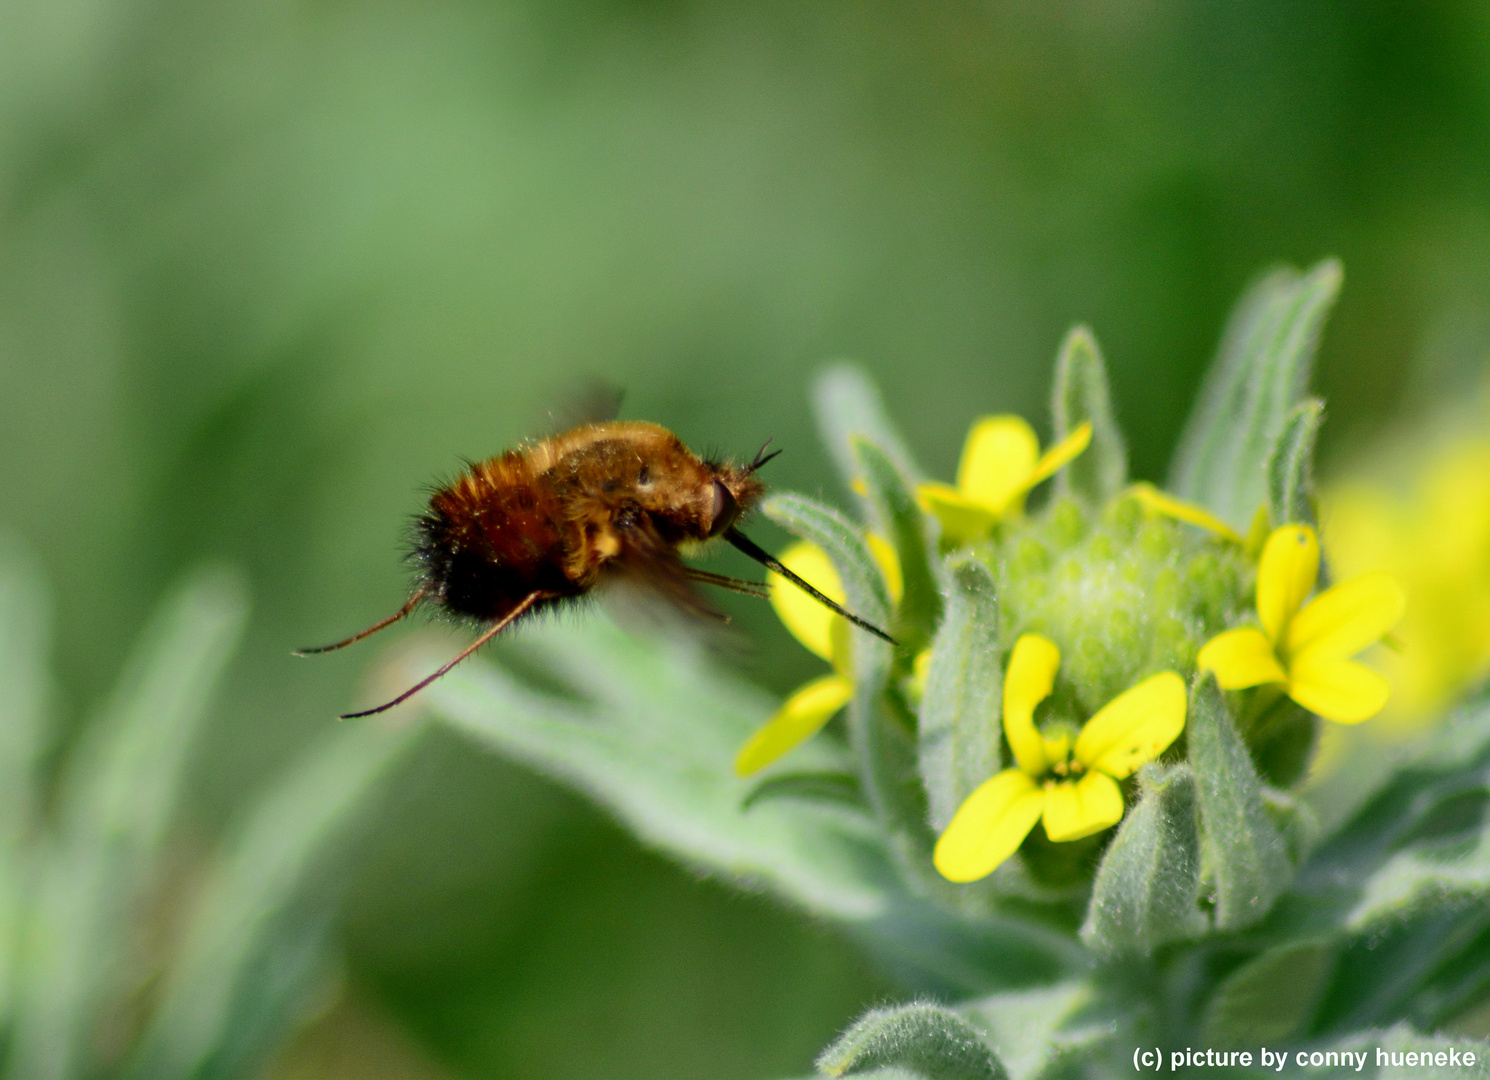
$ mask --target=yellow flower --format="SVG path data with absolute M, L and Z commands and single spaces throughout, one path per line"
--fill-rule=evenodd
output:
M 1400 638 L 1402 649 L 1379 657 L 1392 679 L 1395 692 L 1383 720 L 1405 734 L 1439 718 L 1466 692 L 1490 675 L 1490 438 L 1462 432 L 1438 442 L 1419 430 L 1413 433 L 1419 446 L 1392 447 L 1393 466 L 1407 469 L 1402 488 L 1394 487 L 1384 468 L 1361 469 L 1353 479 L 1325 491 L 1321 500 L 1330 525 L 1325 542 L 1333 565 L 1344 575 L 1380 570 L 1390 571 L 1412 596 L 1412 606 L 1392 636 Z M 1473 415 L 1483 425 L 1483 411 Z
M 1334 587 L 1305 602 L 1315 585 L 1321 555 L 1315 530 L 1306 525 L 1288 525 L 1271 532 L 1259 563 L 1256 604 L 1261 628 L 1243 627 L 1222 633 L 1201 648 L 1197 666 L 1214 673 L 1221 687 L 1228 690 L 1280 683 L 1295 702 L 1325 718 L 1341 723 L 1358 723 L 1380 712 L 1390 694 L 1390 684 L 1379 674 L 1349 659 L 1381 638 L 1398 622 L 1405 608 L 1405 594 L 1395 578 L 1385 573 L 1364 574 Z
M 849 652 L 849 623 L 774 572 L 768 575 L 772 606 L 793 636 L 812 652 L 833 664 L 834 673 L 811 681 L 794 692 L 777 712 L 749 738 L 739 752 L 733 768 L 738 776 L 749 776 L 767 767 L 818 732 L 854 695 Z M 798 541 L 779 557 L 785 566 L 839 604 L 846 604 L 846 596 L 828 555 L 813 544 Z M 900 568 L 893 548 L 879 536 L 870 535 L 866 542 L 884 574 L 892 600 L 898 601 L 903 588 Z
M 970 542 L 986 534 L 999 521 L 1022 513 L 1025 494 L 1087 449 L 1092 436 L 1092 424 L 1085 423 L 1041 456 L 1037 436 L 1028 423 L 1016 415 L 981 417 L 969 431 L 959 464 L 956 487 L 940 483 L 921 484 L 917 490 L 923 505 L 940 520 L 944 535 L 954 543 Z
M 960 807 L 935 847 L 934 862 L 942 876 L 959 883 L 984 878 L 1013 854 L 1041 818 L 1048 838 L 1057 842 L 1077 840 L 1115 825 L 1123 816 L 1124 802 L 1118 783 L 1167 749 L 1184 728 L 1187 704 L 1185 683 L 1177 673 L 1167 670 L 1138 683 L 1101 708 L 1073 738 L 1070 731 L 1042 732 L 1035 728 L 1033 711 L 1051 692 L 1060 659 L 1058 647 L 1040 635 L 1025 634 L 1016 642 L 1005 678 L 1003 697 L 1003 728 L 1016 763 L 979 786 Z

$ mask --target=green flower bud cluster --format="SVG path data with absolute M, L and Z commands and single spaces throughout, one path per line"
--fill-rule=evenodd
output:
M 1125 493 L 1111 500 L 1094 515 L 1075 498 L 1059 497 L 1043 512 L 1005 527 L 1003 536 L 978 551 L 994 573 L 1001 610 L 1001 640 L 1006 652 L 1025 633 L 1037 633 L 1056 643 L 1062 654 L 1061 681 L 1066 684 L 1079 714 L 1066 718 L 1077 725 L 1140 679 L 1165 669 L 1192 674 L 1196 655 L 1205 642 L 1240 619 L 1251 606 L 1256 571 L 1239 546 L 1211 534 L 1146 511 L 1135 497 Z

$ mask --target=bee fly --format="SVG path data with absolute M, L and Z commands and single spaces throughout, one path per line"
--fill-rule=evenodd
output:
M 402 702 L 436 680 L 520 618 L 584 595 L 609 580 L 631 579 L 649 587 L 688 612 L 720 618 L 693 588 L 699 582 L 762 598 L 769 596 L 766 586 L 689 567 L 680 558 L 679 545 L 720 537 L 854 624 L 894 645 L 888 633 L 846 610 L 791 571 L 740 532 L 735 524 L 765 493 L 755 473 L 777 454 L 761 450 L 747 466 L 698 458 L 667 428 L 637 420 L 586 424 L 469 467 L 456 481 L 436 490 L 415 525 L 413 556 L 419 571 L 413 594 L 398 612 L 344 641 L 299 651 L 298 655 L 329 652 L 348 646 L 400 620 L 425 601 L 484 628 L 475 641 L 445 665 L 382 706 L 343 715 L 343 720 L 377 714 Z

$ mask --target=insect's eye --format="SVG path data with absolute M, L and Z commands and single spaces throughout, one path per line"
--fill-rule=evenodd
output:
M 738 515 L 739 507 L 733 495 L 723 483 L 717 480 L 713 484 L 713 493 L 712 516 L 709 537 L 718 536 L 731 526 Z

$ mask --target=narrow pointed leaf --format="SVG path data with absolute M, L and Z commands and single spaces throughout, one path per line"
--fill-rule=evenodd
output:
M 1316 524 L 1313 503 L 1313 455 L 1318 432 L 1323 421 L 1324 405 L 1319 399 L 1307 398 L 1289 416 L 1273 447 L 1267 461 L 1268 501 L 1272 523 L 1276 527 L 1287 524 Z
M 1206 931 L 1206 920 L 1197 906 L 1201 859 L 1195 778 L 1189 767 L 1182 765 L 1166 770 L 1152 765 L 1138 774 L 1144 790 L 1138 804 L 1129 813 L 1099 866 L 1082 938 L 1088 946 L 1103 954 L 1148 953 L 1170 941 L 1199 936 Z
M 927 794 L 930 824 L 937 833 L 944 831 L 959 806 L 984 781 L 1001 770 L 1000 737 L 1002 678 L 999 639 L 999 609 L 992 572 L 974 556 L 954 554 L 946 569 L 946 614 L 933 642 L 930 665 L 919 711 L 919 767 Z
M 36 806 L 36 765 L 45 741 L 46 711 L 50 694 L 48 656 L 51 640 L 52 604 L 37 558 L 16 539 L 0 534 L 0 849 L 18 842 L 32 824 Z
M 762 505 L 763 512 L 778 524 L 822 549 L 833 563 L 845 592 L 848 610 L 879 626 L 887 625 L 890 613 L 890 598 L 885 580 L 858 528 L 838 511 L 806 496 L 788 492 L 772 495 Z M 865 632 L 855 629 L 855 655 L 866 637 Z
M 1239 929 L 1263 919 L 1292 875 L 1285 842 L 1265 811 L 1260 780 L 1213 679 L 1203 676 L 1193 688 L 1188 725 L 1189 758 L 1196 776 L 1204 873 L 1214 884 L 1216 925 L 1223 930 Z
M 818 1058 L 817 1067 L 830 1077 L 862 1076 L 880 1069 L 898 1067 L 923 1080 L 1006 1080 L 1008 1073 L 974 1026 L 950 1010 L 928 1002 L 872 1010 L 859 1020 Z
M 931 564 L 932 545 L 928 533 L 928 519 L 920 510 L 910 485 L 884 451 L 868 441 L 857 439 L 855 445 L 880 534 L 887 537 L 896 551 L 903 583 L 902 598 L 893 616 L 891 632 L 907 652 L 915 653 L 929 640 L 940 619 L 942 602 Z
M 833 458 L 845 485 L 852 488 L 862 477 L 859 460 L 853 446 L 854 439 L 863 439 L 880 448 L 902 475 L 918 481 L 923 474 L 887 413 L 880 392 L 863 369 L 851 363 L 839 363 L 827 368 L 814 380 L 811 398 L 821 440 Z
M 154 619 L 103 716 L 93 725 L 68 767 L 59 801 L 60 837 L 39 871 L 39 896 L 27 928 L 26 995 L 19 1002 L 14 1047 L 17 1074 L 40 1080 L 60 1080 L 87 1066 L 94 1052 L 94 1026 L 103 1002 L 120 990 L 128 927 L 176 806 L 188 750 L 205 715 L 209 695 L 238 638 L 246 616 L 245 591 L 239 576 L 224 569 L 200 571 L 166 601 Z
M 419 724 L 390 730 L 376 724 L 347 724 L 333 729 L 250 808 L 193 911 L 182 948 L 167 975 L 162 998 L 126 1075 L 140 1080 L 222 1080 L 252 1074 L 291 1025 L 326 971 L 329 922 L 347 872 L 348 841 L 370 809 L 368 795 L 418 736 Z
M 1243 296 L 1229 321 L 1218 355 L 1205 379 L 1171 465 L 1169 488 L 1181 497 L 1207 506 L 1239 533 L 1245 534 L 1255 512 L 1267 499 L 1266 460 L 1307 386 L 1320 333 L 1341 286 L 1342 272 L 1337 260 L 1325 260 L 1304 274 L 1288 269 L 1277 270 L 1262 279 Z
M 1292 1043 L 1308 1032 L 1335 967 L 1336 947 L 1328 942 L 1304 941 L 1287 943 L 1265 951 L 1228 975 L 1219 985 L 1206 1008 L 1202 1023 L 1205 1038 L 1219 1045 L 1241 1045 L 1251 1040 L 1269 1044 Z
M 50 691 L 47 656 L 50 647 L 52 607 L 39 562 L 18 540 L 0 535 L 0 1031 L 7 1029 L 18 968 L 22 910 L 28 892 L 33 849 L 31 843 L 41 807 L 37 766 L 46 741 L 47 707 Z
M 889 841 L 889 848 L 904 876 L 931 875 L 929 856 L 933 838 L 926 824 L 925 796 L 918 779 L 915 742 L 910 730 L 911 718 L 893 714 L 885 693 L 892 658 L 890 645 L 857 628 L 853 633 L 852 669 L 856 688 L 849 712 L 851 749 L 865 795 Z M 797 494 L 787 493 L 770 497 L 762 508 L 771 519 L 825 550 L 838 572 L 851 610 L 883 627 L 890 608 L 885 581 L 857 530 L 836 511 Z
M 1092 424 L 1092 441 L 1085 451 L 1062 470 L 1057 479 L 1058 489 L 1095 506 L 1104 504 L 1127 485 L 1128 467 L 1126 445 L 1114 414 L 1105 364 L 1094 337 L 1088 328 L 1079 326 L 1070 331 L 1063 342 L 1057 359 L 1052 408 L 1056 442 L 1062 441 L 1084 423 Z

